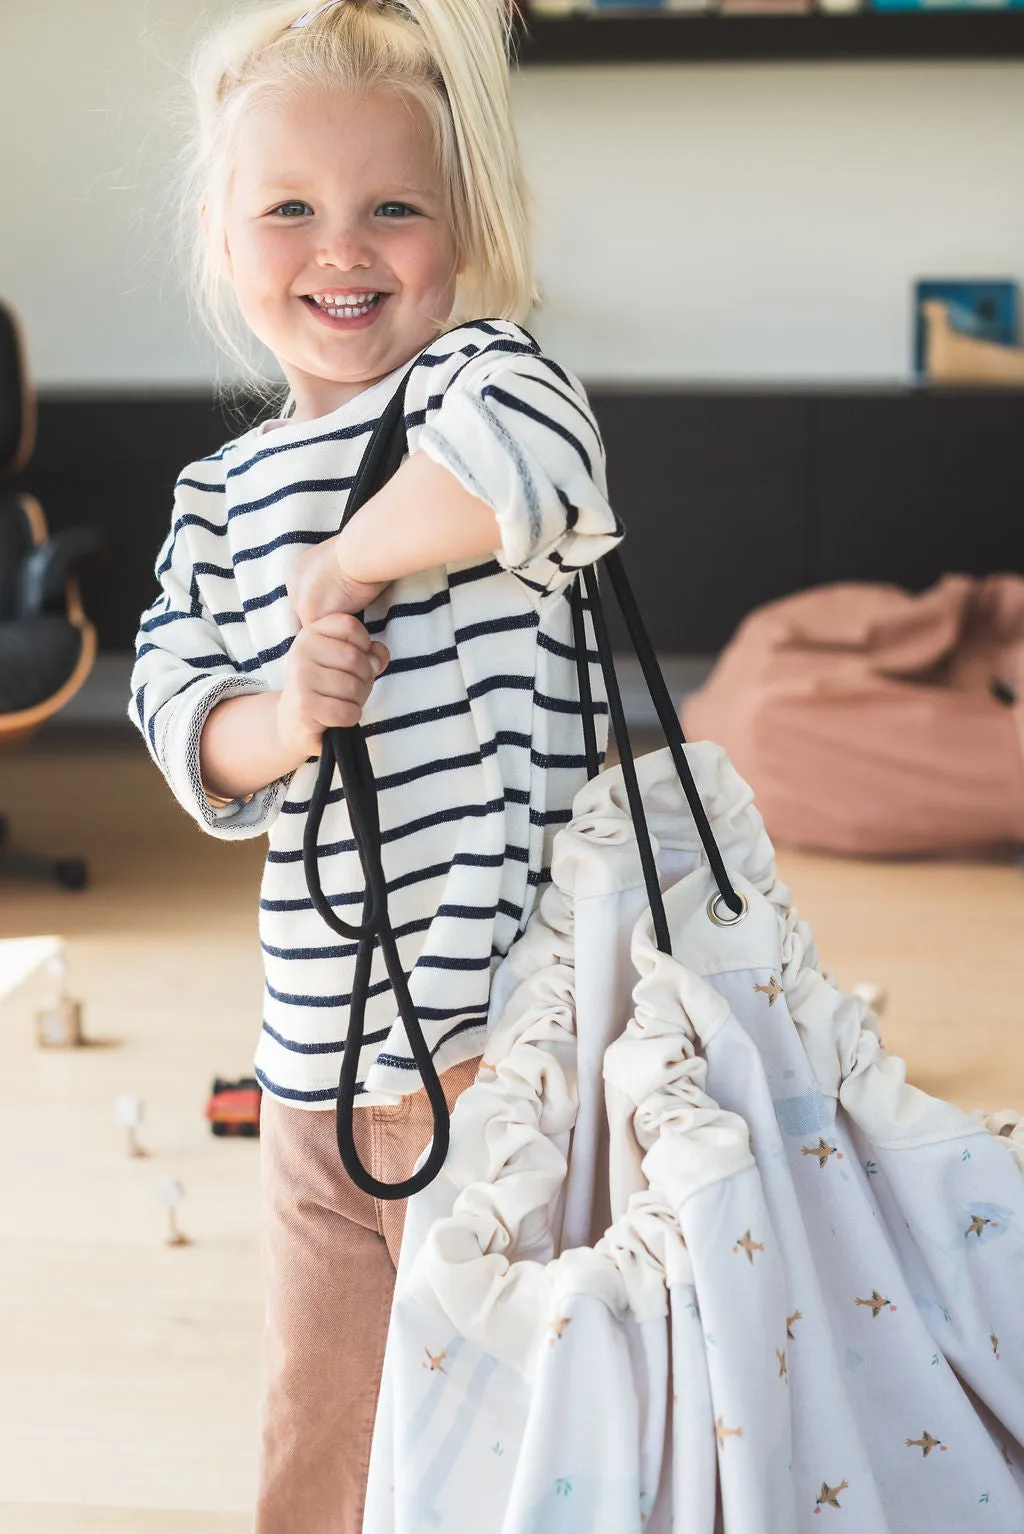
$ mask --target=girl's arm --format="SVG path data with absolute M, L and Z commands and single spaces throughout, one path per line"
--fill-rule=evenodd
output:
M 493 552 L 501 546 L 501 534 L 495 513 L 487 502 L 468 492 L 454 475 L 423 452 L 414 452 L 374 497 L 358 510 L 336 539 L 336 559 L 343 572 L 360 583 L 387 582 L 428 569 Z
M 208 800 L 225 804 L 244 798 L 276 780 L 288 776 L 307 759 L 319 755 L 324 729 L 333 726 L 347 727 L 357 723 L 376 676 L 384 669 L 390 656 L 386 646 L 372 639 L 356 617 L 333 613 L 304 626 L 291 645 L 285 663 L 284 689 L 224 700 L 207 717 L 199 743 L 201 780 Z
M 246 787 L 242 804 L 217 805 L 205 795 L 201 774 L 199 742 L 208 716 L 227 700 L 242 698 L 248 703 L 269 690 L 253 676 L 242 672 L 228 653 L 223 634 L 202 597 L 189 541 L 191 530 L 208 509 L 199 490 L 192 487 L 187 473 L 176 488 L 172 527 L 159 554 L 156 569 L 160 595 L 141 617 L 131 682 L 129 713 L 180 805 L 210 834 L 231 840 L 264 834 L 278 814 L 286 790 L 282 781 L 269 777 Z
M 209 714 L 200 740 L 201 781 L 213 802 L 238 799 L 288 774 L 320 751 L 322 731 L 330 725 L 356 724 L 375 678 L 374 657 L 385 667 L 389 653 L 353 617 L 347 630 L 331 624 L 331 617 L 361 611 L 389 582 L 409 574 L 489 553 L 501 545 L 500 531 L 492 508 L 466 491 L 452 474 L 422 453 L 413 453 L 376 495 L 355 512 L 343 532 L 317 545 L 297 560 L 288 581 L 288 593 L 303 626 L 288 653 L 284 691 L 225 700 Z M 326 642 L 325 627 L 336 642 Z
M 289 596 L 303 625 L 331 612 L 355 613 L 362 610 L 389 582 L 425 570 L 494 552 L 501 546 L 501 533 L 495 513 L 487 502 L 470 493 L 451 472 L 422 452 L 413 452 L 380 491 L 355 512 L 342 531 L 297 559 L 288 582 Z

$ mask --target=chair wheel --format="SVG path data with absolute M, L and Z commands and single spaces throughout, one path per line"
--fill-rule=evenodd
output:
M 57 862 L 55 869 L 55 876 L 58 884 L 63 888 L 70 890 L 82 890 L 87 886 L 88 880 L 87 870 L 85 862 L 80 859 L 65 859 Z

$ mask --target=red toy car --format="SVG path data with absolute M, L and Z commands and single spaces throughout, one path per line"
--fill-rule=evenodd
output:
M 255 1137 L 259 1135 L 261 1089 L 256 1078 L 249 1077 L 231 1081 L 215 1078 L 205 1114 L 210 1123 L 213 1134 L 221 1136 L 232 1135 Z

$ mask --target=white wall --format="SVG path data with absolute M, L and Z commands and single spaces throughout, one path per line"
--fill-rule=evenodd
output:
M 909 369 L 909 287 L 915 275 L 1007 275 L 1024 279 L 1024 63 L 965 65 L 751 66 L 576 68 L 525 70 L 514 86 L 522 149 L 540 207 L 539 272 L 547 304 L 531 326 L 550 349 L 586 379 L 901 379 Z M 175 142 L 168 109 L 201 0 L 50 0 L 40 6 L 9 3 L 0 42 L 0 291 L 25 319 L 39 385 L 200 385 L 215 376 L 214 352 L 193 322 L 166 258 L 165 170 Z M 224 0 L 209 0 L 208 13 L 228 8 Z

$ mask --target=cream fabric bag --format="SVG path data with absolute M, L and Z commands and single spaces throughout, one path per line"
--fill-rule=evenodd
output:
M 671 954 L 658 947 L 622 770 L 603 771 L 576 796 L 573 822 L 557 836 L 551 886 L 495 977 L 485 1066 L 453 1112 L 451 1152 L 440 1178 L 410 1201 L 387 1350 L 364 1524 L 367 1534 L 591 1534 L 790 1534 L 836 1523 L 862 1534 L 1024 1532 L 1024 1176 L 1024 1132 L 1017 1114 L 975 1118 L 906 1085 L 903 1062 L 886 1055 L 866 1004 L 839 992 L 819 967 L 811 933 L 793 909 L 748 789 L 716 746 L 684 748 L 713 832 L 746 914 L 720 926 L 721 902 L 668 749 L 636 762 L 671 941 Z

